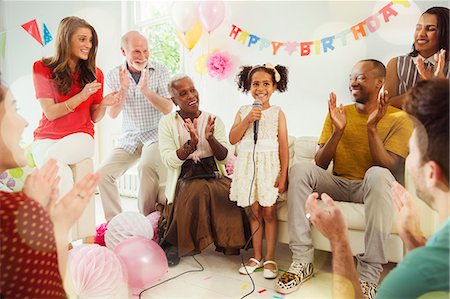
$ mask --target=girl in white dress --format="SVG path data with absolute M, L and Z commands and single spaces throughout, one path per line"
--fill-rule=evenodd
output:
M 251 66 L 243 66 L 237 77 L 238 88 L 245 93 L 250 92 L 255 101 L 253 105 L 247 105 L 240 107 L 229 135 L 230 143 L 234 144 L 238 143 L 238 153 L 230 193 L 230 199 L 243 207 L 251 206 L 251 212 L 249 217 L 253 240 L 254 256 L 238 270 L 242 274 L 251 273 L 264 265 L 264 277 L 270 279 L 277 278 L 278 268 L 275 260 L 275 248 L 277 240 L 277 225 L 276 202 L 278 195 L 286 191 L 287 187 L 288 163 L 288 136 L 285 116 L 280 107 L 276 106 L 271 106 L 269 101 L 273 92 L 278 91 L 283 92 L 287 89 L 288 71 L 286 67 L 278 65 L 274 67 L 270 64 Z M 263 264 L 262 241 L 265 234 L 267 250 Z M 258 127 L 257 134 L 253 134 L 255 125 Z

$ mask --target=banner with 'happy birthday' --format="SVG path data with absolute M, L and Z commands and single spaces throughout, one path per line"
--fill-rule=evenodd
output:
M 268 39 L 248 32 L 233 24 L 229 36 L 230 37 L 248 47 L 258 47 L 260 51 L 267 48 L 272 50 L 273 55 L 277 55 L 279 50 L 283 47 L 286 52 L 290 55 L 297 52 L 301 56 L 307 56 L 313 53 L 317 55 L 335 50 L 336 47 L 346 46 L 348 41 L 348 35 L 356 41 L 367 36 L 368 32 L 373 33 L 377 31 L 381 26 L 382 22 L 388 23 L 391 17 L 395 17 L 399 13 L 392 7 L 395 5 L 400 5 L 406 8 L 410 7 L 409 0 L 393 0 L 377 12 L 355 25 L 339 33 L 316 40 L 311 41 L 291 42 L 272 41 Z

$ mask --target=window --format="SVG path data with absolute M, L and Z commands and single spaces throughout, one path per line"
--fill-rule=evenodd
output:
M 170 18 L 170 9 L 172 2 L 170 1 L 135 1 L 135 23 L 139 28 L 140 31 L 148 38 L 150 55 L 151 59 L 155 60 L 164 64 L 172 75 L 180 71 L 180 54 L 181 48 L 176 36 L 175 31 Z

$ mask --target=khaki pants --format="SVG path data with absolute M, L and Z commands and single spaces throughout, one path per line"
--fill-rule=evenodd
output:
M 288 226 L 290 242 L 289 246 L 293 254 L 293 260 L 302 263 L 313 263 L 314 249 L 312 243 L 310 222 L 305 216 L 305 204 L 308 197 L 312 192 L 326 193 L 337 201 L 355 202 L 364 204 L 366 225 L 365 234 L 365 252 L 356 256 L 358 262 L 357 266 L 361 279 L 373 283 L 378 283 L 383 268 L 382 264 L 388 263 L 384 251 L 384 244 L 391 231 L 393 223 L 394 211 L 390 190 L 394 177 L 388 169 L 376 166 L 369 168 L 366 172 L 363 180 L 351 180 L 330 174 L 323 169 L 309 162 L 301 162 L 291 167 L 289 178 L 288 199 Z
M 106 220 L 108 221 L 118 214 L 122 212 L 119 192 L 116 181 L 122 175 L 139 160 L 138 167 L 139 184 L 138 199 L 138 208 L 141 213 L 146 216 L 155 210 L 155 206 L 158 201 L 159 187 L 159 182 L 166 180 L 167 171 L 165 167 L 162 163 L 157 142 L 147 146 L 140 145 L 132 155 L 120 148 L 115 148 L 107 159 L 103 163 L 98 171 L 101 176 L 99 185 L 99 189 Z

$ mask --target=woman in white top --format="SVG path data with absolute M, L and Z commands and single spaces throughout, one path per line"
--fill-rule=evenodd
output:
M 180 75 L 173 78 L 169 84 L 169 91 L 179 110 L 166 115 L 160 120 L 159 129 L 159 146 L 162 160 L 167 168 L 167 180 L 165 192 L 167 199 L 167 204 L 164 209 L 160 223 L 160 231 L 162 231 L 162 244 L 168 258 L 169 265 L 176 265 L 179 260 L 179 256 L 192 255 L 199 253 L 213 242 L 217 250 L 227 254 L 239 254 L 239 249 L 244 247 L 246 241 L 244 225 L 246 218 L 243 210 L 229 200 L 229 194 L 231 181 L 226 175 L 224 166 L 231 154 L 223 122 L 219 118 L 199 109 L 199 96 L 192 79 L 185 75 Z

